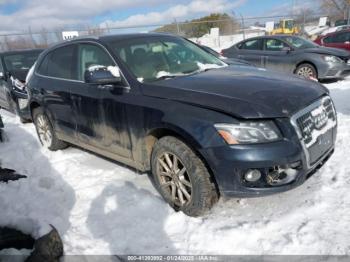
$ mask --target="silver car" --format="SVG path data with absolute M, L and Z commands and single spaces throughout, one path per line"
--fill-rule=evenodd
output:
M 243 59 L 259 67 L 280 72 L 293 73 L 308 78 L 321 80 L 324 79 L 340 79 L 350 75 L 350 52 L 340 49 L 323 47 L 301 37 L 288 35 L 278 35 L 274 36 L 266 36 L 251 38 L 238 43 L 227 49 L 222 50 L 224 57 Z

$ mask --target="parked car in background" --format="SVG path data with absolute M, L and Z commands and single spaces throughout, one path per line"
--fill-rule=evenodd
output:
M 219 53 L 213 49 L 207 46 L 203 46 L 203 45 L 199 47 L 201 47 L 205 50 L 211 54 L 215 56 L 226 63 L 230 65 L 236 65 L 251 66 L 255 66 L 250 63 L 244 60 L 240 59 L 232 58 L 228 58 L 224 56 L 223 56 Z
M 275 71 L 290 73 L 294 73 L 303 77 L 322 80 L 325 79 L 338 79 L 350 75 L 350 62 L 349 64 L 350 54 L 348 51 L 332 48 L 322 47 L 312 42 L 301 37 L 288 35 L 279 35 L 277 36 L 265 36 L 252 38 L 242 41 L 231 47 L 222 51 L 222 53 L 225 57 L 243 59 L 258 66 Z
M 240 197 L 256 197 L 288 190 L 300 185 L 325 163 L 334 150 L 337 123 L 335 110 L 327 89 L 318 83 L 293 76 L 277 74 L 254 67 L 228 65 L 191 42 L 179 37 L 154 33 L 110 36 L 72 40 L 52 47 L 41 54 L 28 83 L 30 109 L 39 139 L 43 146 L 51 150 L 64 149 L 70 143 L 131 166 L 143 172 L 148 172 L 152 181 L 159 192 L 172 207 L 191 216 L 199 216 L 211 208 L 221 195 Z
M 345 30 L 324 35 L 319 36 L 314 42 L 322 46 L 337 48 L 344 49 L 350 51 L 350 29 L 346 30 Z
M 13 113 L 18 114 L 22 122 L 25 122 L 31 119 L 27 105 L 28 105 L 28 97 L 25 85 L 26 79 L 27 74 L 29 70 L 33 65 L 37 59 L 38 55 L 44 50 L 40 49 L 34 49 L 30 50 L 12 51 L 0 53 L 0 107 L 1 107 Z

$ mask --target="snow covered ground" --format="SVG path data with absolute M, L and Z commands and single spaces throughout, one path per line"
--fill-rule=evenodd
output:
M 350 80 L 327 85 L 331 90 L 339 115 L 339 133 L 335 153 L 328 163 L 302 186 L 292 191 L 264 198 L 250 199 L 222 199 L 208 216 L 200 218 L 190 218 L 169 208 L 154 189 L 146 176 L 126 167 L 73 147 L 57 152 L 46 151 L 39 145 L 33 124 L 23 125 L 9 113 L 2 111 L 8 141 L 0 145 L 0 157 L 2 167 L 12 168 L 29 177 L 22 180 L 0 185 L 0 225 L 12 226 L 38 237 L 48 232 L 52 223 L 59 231 L 64 241 L 66 254 L 294 254 L 350 254 L 350 163 L 349 159 L 350 145 Z

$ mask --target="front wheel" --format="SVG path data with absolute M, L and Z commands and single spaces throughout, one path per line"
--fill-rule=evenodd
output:
M 42 145 L 52 151 L 63 149 L 67 147 L 67 144 L 63 141 L 59 140 L 56 136 L 55 132 L 50 121 L 48 117 L 41 108 L 36 108 L 33 113 L 33 118 L 37 133 L 40 141 Z
M 316 69 L 313 65 L 306 63 L 299 65 L 296 70 L 295 73 L 300 76 L 304 77 L 308 79 L 316 79 L 318 78 Z
M 168 136 L 170 137 L 164 137 L 157 141 L 152 152 L 152 167 L 153 181 L 157 189 L 166 201 L 176 210 L 180 210 L 190 216 L 200 216 L 207 212 L 218 200 L 218 193 L 214 183 L 207 169 L 202 161 L 187 145 L 177 138 Z

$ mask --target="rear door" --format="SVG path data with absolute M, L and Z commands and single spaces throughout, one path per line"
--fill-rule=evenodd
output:
M 238 50 L 238 54 L 237 58 L 245 60 L 255 65 L 255 66 L 262 67 L 264 66 L 263 61 L 264 54 L 263 47 L 263 39 L 259 38 L 260 39 L 252 39 L 241 43 L 237 46 Z
M 350 50 L 350 32 L 342 32 L 344 33 L 339 33 L 328 36 L 323 39 L 323 45 L 329 47 L 345 49 Z
M 72 113 L 72 102 L 70 94 L 70 90 L 76 88 L 76 85 L 80 83 L 77 78 L 76 63 L 75 59 L 76 53 L 76 45 L 72 44 L 60 47 L 47 54 L 40 64 L 36 73 L 38 75 L 35 86 L 39 87 L 37 91 L 41 94 L 38 96 L 42 98 L 44 106 L 48 113 L 58 135 L 62 139 L 70 141 L 75 139 L 76 121 L 74 116 Z
M 293 52 L 291 47 L 287 44 L 279 39 L 271 38 L 265 38 L 264 41 L 264 57 L 263 59 L 264 67 L 270 70 L 276 71 L 287 72 L 292 72 L 295 67 L 292 61 Z

